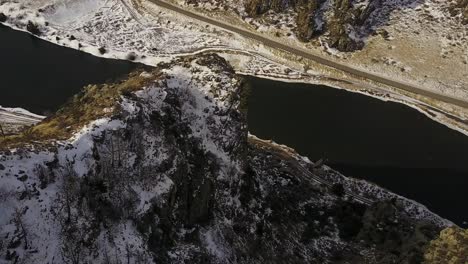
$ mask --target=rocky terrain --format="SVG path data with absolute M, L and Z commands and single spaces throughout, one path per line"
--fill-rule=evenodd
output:
M 436 247 L 442 242 L 432 242 L 442 230 L 453 224 L 428 211 L 424 206 L 398 196 L 369 183 L 348 178 L 319 163 L 313 163 L 286 147 L 248 135 L 246 123 L 246 86 L 224 59 L 215 54 L 180 58 L 160 65 L 150 72 L 136 71 L 118 83 L 88 86 L 54 115 L 18 135 L 0 138 L 0 262 L 17 263 L 421 263 L 434 254 L 425 252 L 428 247 Z
M 271 10 L 279 14 L 292 8 L 296 13 L 296 26 L 294 30 L 298 39 L 305 41 L 309 41 L 313 38 L 328 32 L 330 46 L 341 51 L 353 51 L 362 48 L 364 44 L 360 39 L 363 36 L 369 34 L 369 20 L 374 11 L 381 5 L 381 1 L 351 1 L 347 0 L 333 1 L 332 5 L 328 1 L 322 0 L 286 1 L 273 1 L 251 0 L 245 2 L 245 7 L 248 14 L 254 18 Z
M 350 52 L 362 49 L 370 35 L 381 35 L 385 38 L 390 38 L 389 33 L 382 28 L 390 23 L 390 17 L 393 12 L 400 12 L 406 9 L 420 9 L 421 4 L 428 8 L 431 4 L 421 0 L 402 0 L 398 1 L 382 0 L 339 0 L 335 1 L 319 0 L 244 0 L 241 7 L 237 7 L 237 12 L 241 13 L 245 11 L 248 16 L 259 21 L 258 23 L 277 28 L 286 27 L 291 29 L 299 40 L 307 42 L 322 36 L 330 48 L 345 52 Z M 464 0 L 448 1 L 444 4 L 438 2 L 440 10 L 448 17 L 458 17 L 462 24 L 468 24 L 468 2 Z M 228 9 L 219 0 L 190 0 L 185 3 L 198 6 L 208 2 L 220 8 Z M 440 15 L 427 14 L 430 20 L 437 20 Z

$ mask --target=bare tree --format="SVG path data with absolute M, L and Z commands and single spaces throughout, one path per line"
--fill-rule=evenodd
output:
M 108 253 L 107 246 L 104 246 L 103 260 L 103 264 L 112 264 L 111 260 Z
M 132 257 L 132 252 L 130 247 L 128 243 L 126 243 L 126 252 L 127 264 L 130 264 L 130 261 Z
M 14 222 L 17 229 L 19 232 L 21 238 L 22 236 L 24 243 L 24 248 L 25 250 L 28 249 L 29 245 L 28 238 L 28 234 L 26 226 L 23 220 L 23 214 L 22 210 L 16 209 L 14 215 Z
M 0 132 L 3 137 L 7 137 L 6 136 L 3 129 L 1 122 L 0 125 Z
M 69 234 L 65 236 L 62 240 L 63 241 L 62 252 L 62 257 L 66 263 L 76 264 L 80 264 L 83 257 L 83 246 L 81 242 L 82 238 L 76 235 L 81 232 L 74 232 L 73 234 Z
M 24 192 L 26 193 L 28 200 L 32 199 L 31 198 L 31 193 L 28 187 L 26 182 L 23 181 Z
M 69 166 L 66 166 L 65 170 L 62 176 L 63 180 L 63 183 L 61 192 L 63 195 L 63 199 L 66 215 L 66 219 L 65 223 L 70 223 L 72 214 L 71 210 L 72 204 L 75 200 L 76 196 L 76 192 L 78 192 L 78 179 L 75 173 L 71 164 L 67 165 Z

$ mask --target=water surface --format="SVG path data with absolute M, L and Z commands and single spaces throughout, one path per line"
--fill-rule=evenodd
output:
M 313 160 L 326 159 L 326 164 L 348 176 L 367 179 L 406 197 L 414 199 L 424 204 L 433 211 L 459 224 L 468 221 L 468 137 L 428 118 L 419 112 L 405 105 L 384 101 L 358 94 L 322 86 L 289 83 L 246 77 L 250 82 L 252 89 L 249 101 L 249 111 L 248 120 L 250 132 L 263 139 L 272 139 L 279 143 L 287 145 Z
M 124 61 L 104 59 L 71 49 L 52 44 L 36 38 L 26 33 L 13 30 L 1 25 L 0 26 L 0 105 L 7 107 L 21 107 L 38 114 L 42 114 L 56 110 L 70 96 L 78 92 L 84 85 L 102 83 L 121 76 L 136 68 L 137 64 Z

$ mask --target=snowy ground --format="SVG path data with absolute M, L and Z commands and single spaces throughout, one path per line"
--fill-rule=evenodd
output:
M 23 237 L 27 237 L 26 247 L 0 247 L 0 253 L 15 251 L 20 258 L 21 263 L 54 263 L 68 257 L 65 243 L 75 243 L 61 233 L 59 218 L 53 212 L 62 212 L 64 206 L 60 205 L 68 194 L 63 192 L 67 187 L 67 179 L 74 177 L 81 179 L 86 176 L 101 177 L 95 173 L 96 168 L 114 163 L 114 146 L 117 135 L 127 129 L 144 147 L 140 153 L 139 148 L 119 155 L 120 168 L 127 173 L 113 174 L 112 178 L 126 180 L 126 191 L 137 195 L 135 206 L 135 217 L 139 217 L 152 210 L 150 201 L 159 200 L 172 189 L 173 181 L 167 176 L 171 173 L 172 167 L 155 177 L 145 178 L 145 170 L 153 173 L 166 159 L 177 158 L 168 155 L 177 148 L 165 142 L 165 131 L 150 121 L 154 113 L 166 114 L 170 100 L 166 101 L 166 97 L 175 96 L 184 102 L 180 106 L 181 122 L 189 124 L 191 137 L 198 139 L 202 147 L 220 161 L 221 171 L 239 171 L 238 164 L 224 149 L 237 139 L 237 126 L 231 125 L 232 118 L 220 114 L 238 106 L 229 100 L 239 84 L 239 80 L 230 72 L 222 72 L 219 65 L 209 68 L 198 61 L 186 63 L 180 62 L 161 71 L 165 75 L 162 81 L 157 74 L 145 73 L 139 76 L 148 79 L 148 84 L 135 92 L 133 97 L 121 97 L 120 101 L 115 102 L 114 110 L 120 113 L 118 118 L 104 116 L 89 123 L 66 140 L 57 140 L 53 142 L 54 148 L 46 150 L 37 145 L 0 152 L 0 243 L 7 241 L 22 241 Z M 129 263 L 154 263 L 145 245 L 146 239 L 136 230 L 135 223 L 127 219 L 118 223 L 106 232 L 104 227 L 97 230 L 94 247 L 90 247 L 93 254 L 81 252 L 80 260 L 89 263 L 102 263 L 106 253 L 117 259 L 128 259 Z M 77 221 L 77 225 L 87 229 L 90 220 L 84 218 Z M 131 257 L 124 255 L 126 245 L 136 251 L 135 256 Z M 219 173 L 217 181 L 233 180 L 223 173 Z M 24 226 L 27 231 L 18 231 L 18 221 Z M 19 191 L 29 195 L 16 200 Z M 95 160 L 96 150 L 101 155 L 99 160 Z M 143 262 L 136 262 L 138 257 L 144 258 Z M 124 147 L 130 149 L 130 145 L 137 141 L 133 141 Z M 135 173 L 131 173 L 136 167 L 141 168 Z M 124 194 L 119 193 L 110 197 L 118 197 Z M 16 112 L 25 112 L 16 108 Z M 96 138 L 103 138 L 102 142 Z M 88 234 L 93 232 L 85 230 Z M 41 185 L 45 181 L 49 183 Z
M 461 98 L 468 99 L 468 25 L 463 25 L 461 14 L 451 15 L 450 8 L 454 1 L 438 0 L 391 0 L 381 1 L 381 10 L 390 10 L 388 16 L 384 15 L 372 15 L 370 19 L 377 34 L 364 37 L 356 35 L 354 31 L 349 32 L 350 36 L 366 41 L 366 47 L 361 51 L 351 53 L 341 52 L 330 48 L 323 40 L 327 38 L 327 34 L 309 43 L 301 43 L 294 35 L 295 19 L 296 13 L 292 10 L 287 10 L 281 13 L 269 12 L 257 18 L 251 18 L 245 13 L 242 0 L 232 4 L 214 4 L 225 2 L 217 0 L 208 0 L 198 6 L 188 6 L 180 0 L 171 1 L 211 16 L 216 17 L 215 11 L 221 16 L 227 16 L 241 26 L 254 30 L 295 45 L 304 47 L 322 54 L 334 57 L 339 61 L 345 61 L 354 66 L 369 71 L 418 84 L 429 90 Z M 365 5 L 370 1 L 354 1 L 356 5 Z M 380 12 L 385 15 L 387 11 Z
M 0 1 L 0 13 L 4 13 L 7 17 L 5 24 L 20 30 L 25 30 L 29 21 L 36 23 L 41 31 L 40 37 L 48 41 L 103 57 L 132 60 L 151 65 L 170 60 L 174 57 L 197 53 L 216 52 L 230 61 L 239 73 L 296 82 L 318 83 L 362 93 L 386 100 L 391 100 L 408 104 L 427 114 L 432 118 L 465 133 L 468 129 L 468 124 L 459 120 L 468 120 L 468 110 L 439 102 L 411 94 L 406 94 L 381 85 L 354 78 L 343 73 L 314 63 L 296 58 L 277 50 L 272 50 L 240 36 L 173 13 L 144 0 L 44 0 L 40 1 L 24 0 L 19 3 L 13 0 Z M 406 64 L 397 58 L 388 55 L 383 64 L 389 67 L 404 68 L 407 74 L 415 71 L 416 67 Z M 234 7 L 242 17 L 243 13 L 238 1 Z M 293 37 L 287 36 L 285 41 L 296 42 Z M 286 16 L 279 18 L 286 23 Z M 346 58 L 351 61 L 358 56 Z M 458 80 L 463 87 L 463 78 Z M 457 93 L 464 91 L 451 89 Z

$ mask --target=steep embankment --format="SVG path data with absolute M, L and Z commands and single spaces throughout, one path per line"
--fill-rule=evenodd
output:
M 113 263 L 125 261 L 135 263 L 341 263 L 421 263 L 426 248 L 442 229 L 450 224 L 416 203 L 395 195 L 368 183 L 347 178 L 324 166 L 312 163 L 289 148 L 260 140 L 247 134 L 243 96 L 245 87 L 225 60 L 215 55 L 180 58 L 168 64 L 162 64 L 152 72 L 136 72 L 120 83 L 87 87 L 82 93 L 76 96 L 60 111 L 19 135 L 1 140 L 0 173 L 0 259 L 25 263 Z

